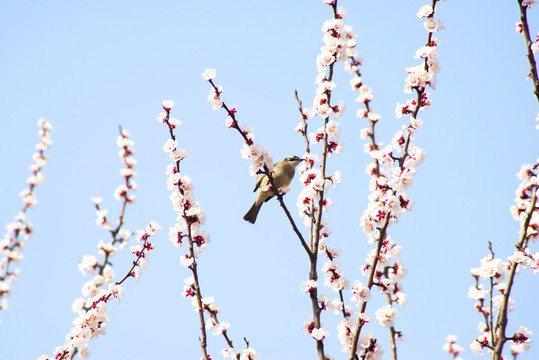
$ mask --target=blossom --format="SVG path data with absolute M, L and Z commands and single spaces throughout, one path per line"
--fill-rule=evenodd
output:
M 539 41 L 535 41 L 537 42 L 533 42 L 530 46 L 530 50 L 531 49 L 534 55 L 536 55 L 539 51 Z
M 176 148 L 170 152 L 170 158 L 174 161 L 179 161 L 184 160 L 184 159 L 189 157 L 189 153 L 186 151 L 180 148 Z
M 212 331 L 212 334 L 215 335 L 221 335 L 227 331 L 230 326 L 230 323 L 226 322 L 220 322 L 215 325 Z
M 457 336 L 455 335 L 449 335 L 446 337 L 447 343 L 443 345 L 442 349 L 446 352 L 450 354 L 453 354 L 456 359 L 457 354 L 458 356 L 463 350 L 464 352 L 464 348 L 456 344 Z
M 180 261 L 182 266 L 189 268 L 193 265 L 194 261 L 195 260 L 191 257 L 187 255 L 184 255 L 180 257 Z
M 329 336 L 329 333 L 322 328 L 316 328 L 312 330 L 311 335 L 315 340 L 322 341 L 325 337 Z
M 362 84 L 362 80 L 360 76 L 354 76 L 350 81 L 350 85 L 354 91 L 358 90 L 361 86 Z
M 124 293 L 124 289 L 121 285 L 117 284 L 110 284 L 109 286 L 109 290 L 112 295 L 117 299 L 118 299 L 118 302 L 121 302 L 121 300 L 123 297 Z
M 363 302 L 370 300 L 371 296 L 371 294 L 369 288 L 363 285 L 360 281 L 356 280 L 351 288 L 352 293 L 355 295 L 350 299 L 358 306 Z
M 340 171 L 336 171 L 330 178 L 330 180 L 332 184 L 333 187 L 337 187 L 338 184 L 341 183 L 342 179 L 342 174 Z
M 398 316 L 398 314 L 395 308 L 394 309 L 391 305 L 387 305 L 378 309 L 375 313 L 376 317 L 379 322 L 380 325 L 384 327 L 388 327 L 393 326 L 393 324 L 395 320 Z
M 526 328 L 521 326 L 517 332 L 513 335 L 511 347 L 512 353 L 515 354 L 528 350 L 532 340 L 530 339 L 533 334 L 531 331 Z
M 257 360 L 260 358 L 256 355 L 256 351 L 252 348 L 248 347 L 242 351 L 242 355 L 240 356 L 240 360 Z
M 488 291 L 484 289 L 484 285 L 480 284 L 479 286 L 470 286 L 467 296 L 472 299 L 479 300 L 485 299 L 485 295 L 486 297 L 488 295 Z
M 94 273 L 98 264 L 96 257 L 92 255 L 84 255 L 82 260 L 80 261 L 78 266 L 79 270 L 84 276 L 87 272 Z
M 491 255 L 481 259 L 481 267 L 472 269 L 471 270 L 472 275 L 486 279 L 487 278 L 493 278 L 497 281 L 494 283 L 499 283 L 505 275 L 507 271 L 507 266 L 503 263 L 501 259 L 494 258 L 493 259 Z
M 308 292 L 312 291 L 318 287 L 318 283 L 314 280 L 308 280 L 300 285 L 300 291 L 305 293 Z
M 362 85 L 359 89 L 360 95 L 356 98 L 356 102 L 361 103 L 367 103 L 371 101 L 373 97 L 373 94 L 370 88 L 369 89 L 366 85 Z
M 167 118 L 167 113 L 165 112 L 160 112 L 156 118 L 156 121 L 162 123 L 164 123 Z
M 328 136 L 328 139 L 333 140 L 339 139 L 338 138 L 340 134 L 341 130 L 341 128 L 339 127 L 339 123 L 338 123 L 334 121 L 329 121 L 326 125 L 326 129 L 325 129 Z
M 425 59 L 429 57 L 434 51 L 435 53 L 435 47 L 429 46 L 425 46 L 416 50 L 416 52 L 414 58 L 417 59 Z
M 163 151 L 169 153 L 176 149 L 178 145 L 177 141 L 176 141 L 172 139 L 168 139 L 164 144 L 163 147 Z
M 444 25 L 443 24 L 439 19 L 435 18 L 429 18 L 424 22 L 424 26 L 427 31 L 431 33 L 434 32 L 440 31 L 445 29 Z
M 221 350 L 221 355 L 225 358 L 235 358 L 237 354 L 237 353 L 234 348 L 226 348 Z
M 264 166 L 267 166 L 270 171 L 274 170 L 273 169 L 273 161 L 268 148 L 258 145 L 249 145 L 244 143 L 244 144 L 241 150 L 241 158 L 251 159 L 251 164 L 249 170 L 249 175 L 253 176 L 257 175 Z
M 163 100 L 162 103 L 162 105 L 165 110 L 169 110 L 174 107 L 174 101 L 170 100 Z
M 214 79 L 216 75 L 216 69 L 206 68 L 204 72 L 200 75 L 202 76 L 204 80 L 209 81 Z
M 483 354 L 483 348 L 486 346 L 490 346 L 489 341 L 487 336 L 482 335 L 475 339 L 470 346 L 470 348 L 474 354 Z
M 417 13 L 418 18 L 426 18 L 433 14 L 434 13 L 433 10 L 432 6 L 428 5 L 423 5 Z

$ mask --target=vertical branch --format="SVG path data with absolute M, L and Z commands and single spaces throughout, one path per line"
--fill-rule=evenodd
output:
M 510 294 L 512 289 L 515 275 L 519 264 L 515 262 L 513 262 L 509 271 L 508 279 L 502 295 L 503 297 L 503 301 L 496 320 L 497 340 L 492 357 L 493 360 L 502 360 L 502 353 L 504 345 L 508 339 L 507 337 L 506 330 L 508 321 L 507 317 Z M 517 244 L 515 245 L 517 249 L 526 249 L 528 238 L 528 228 L 534 212 L 537 211 L 537 186 L 534 186 L 532 192 L 529 206 L 526 212 L 526 216 L 522 225 L 521 236 Z
M 181 248 L 183 239 L 187 238 L 189 248 L 188 253 L 180 258 L 183 266 L 190 269 L 192 276 L 185 280 L 186 284 L 182 293 L 185 298 L 194 298 L 194 305 L 199 317 L 200 331 L 199 342 L 202 354 L 202 359 L 207 360 L 211 359 L 207 349 L 208 342 L 207 329 L 213 328 L 212 335 L 223 335 L 229 348 L 221 350 L 228 357 L 234 357 L 239 360 L 241 355 L 234 349 L 232 341 L 226 332 L 231 325 L 226 322 L 220 322 L 217 316 L 219 309 L 217 305 L 213 303 L 214 297 L 202 297 L 201 282 L 199 277 L 197 257 L 210 241 L 209 234 L 201 229 L 205 221 L 204 211 L 200 205 L 194 198 L 193 187 L 188 177 L 180 173 L 180 165 L 182 160 L 189 156 L 187 152 L 179 147 L 173 130 L 180 124 L 179 120 L 170 117 L 170 111 L 174 104 L 172 100 L 164 100 L 163 105 L 164 110 L 157 119 L 168 127 L 170 137 L 163 146 L 163 150 L 169 154 L 173 162 L 167 169 L 168 178 L 167 182 L 169 190 L 173 191 L 171 197 L 174 210 L 178 211 L 177 223 L 171 229 L 169 233 L 170 239 L 177 248 Z M 245 350 L 255 355 L 255 350 L 249 348 Z M 209 319 L 205 317 L 205 312 L 209 313 Z
M 207 352 L 207 343 L 206 324 L 204 316 L 204 308 L 200 284 L 198 274 L 196 256 L 194 245 L 195 243 L 192 230 L 192 225 L 200 220 L 197 216 L 192 214 L 191 206 L 196 206 L 196 204 L 192 204 L 186 190 L 189 187 L 180 179 L 180 161 L 187 156 L 186 152 L 178 148 L 176 138 L 172 130 L 179 124 L 178 120 L 170 118 L 170 111 L 173 105 L 172 101 L 163 101 L 163 107 L 166 112 L 156 119 L 166 124 L 169 130 L 170 139 L 164 146 L 165 151 L 170 152 L 175 166 L 172 174 L 178 178 L 173 180 L 173 185 L 175 185 L 176 196 L 179 198 L 178 205 L 174 204 L 175 209 L 179 208 L 183 221 L 181 226 L 186 228 L 187 233 L 185 236 L 178 232 L 178 238 L 187 237 L 189 248 L 189 254 L 185 264 L 191 270 L 193 278 L 194 295 L 196 299 L 197 311 L 199 317 L 199 321 L 201 337 L 199 339 L 203 360 L 209 360 L 209 356 Z
M 522 26 L 522 30 L 524 35 L 526 47 L 526 54 L 530 67 L 530 75 L 533 82 L 534 89 L 533 91 L 536 98 L 539 103 L 539 79 L 537 69 L 537 67 L 532 49 L 532 45 L 533 43 L 531 39 L 527 17 L 527 7 L 522 0 L 516 0 L 519 6 L 520 12 L 520 17 Z
M 390 334 L 390 339 L 389 337 L 390 342 L 392 357 L 393 360 L 397 360 L 397 354 L 396 337 L 397 333 L 395 330 L 394 326 L 390 326 L 389 328 Z M 387 304 L 391 306 L 393 302 L 391 295 L 386 293 L 386 298 Z
M 10 269 L 12 263 L 19 262 L 22 258 L 21 251 L 24 245 L 21 235 L 28 239 L 31 235 L 33 230 L 32 225 L 26 220 L 26 213 L 29 208 L 33 208 L 37 206 L 37 202 L 34 192 L 35 188 L 44 181 L 44 177 L 41 171 L 47 162 L 45 151 L 49 148 L 52 142 L 48 135 L 53 129 L 52 125 L 44 119 L 38 119 L 40 142 L 35 145 L 37 152 L 33 154 L 34 163 L 29 167 L 32 174 L 26 180 L 28 188 L 24 189 L 20 194 L 24 204 L 21 210 L 15 217 L 15 221 L 10 223 L 6 227 L 8 230 L 0 244 L 0 310 L 6 309 L 8 305 L 7 297 L 11 294 L 11 284 L 18 279 L 19 269 Z
M 314 163 L 315 162 L 308 158 L 311 153 L 309 141 L 308 136 L 308 124 L 306 120 L 308 118 L 303 109 L 302 102 L 299 98 L 297 90 L 295 90 L 295 98 L 298 103 L 298 108 L 302 122 L 298 126 L 295 131 L 301 132 L 304 139 L 306 148 L 305 152 L 308 169 L 312 169 Z M 307 213 L 305 214 L 309 216 L 310 223 L 309 230 L 309 243 L 310 249 L 314 249 L 314 239 L 313 235 L 314 231 L 314 204 L 313 199 L 309 199 L 308 202 Z
M 331 60 L 320 67 L 319 76 L 323 76 L 319 81 L 319 87 L 317 91 L 318 97 L 314 100 L 320 102 L 317 111 L 317 115 L 321 116 L 324 120 L 323 124 L 322 143 L 322 154 L 320 176 L 322 183 L 321 189 L 317 189 L 318 195 L 318 203 L 315 210 L 311 201 L 311 229 L 314 221 L 314 229 L 311 249 L 312 253 L 309 257 L 310 266 L 309 275 L 309 280 L 314 281 L 318 280 L 317 268 L 322 226 L 322 219 L 324 210 L 327 176 L 326 172 L 328 152 L 332 150 L 329 145 L 328 136 L 328 126 L 330 114 L 338 107 L 331 106 L 331 96 L 333 85 L 334 64 L 339 60 L 340 46 L 333 49 L 327 43 L 322 49 L 322 56 L 326 56 L 330 55 Z M 314 324 L 315 329 L 320 329 L 323 333 L 321 321 L 321 313 L 322 309 L 318 302 L 318 291 L 315 287 L 310 293 Z M 342 39 L 338 30 L 340 26 L 335 22 L 341 18 L 337 10 L 337 0 L 325 3 L 332 7 L 333 17 L 334 22 L 332 26 L 328 26 L 326 30 L 331 38 L 338 41 Z M 323 338 L 312 336 L 315 338 L 319 360 L 325 360 L 325 355 Z M 316 211 L 316 218 L 313 217 Z
M 371 197 L 373 197 L 361 220 L 363 231 L 376 245 L 369 267 L 366 287 L 369 292 L 374 284 L 381 286 L 388 299 L 388 306 L 381 310 L 379 320 L 382 325 L 389 327 L 393 359 L 397 358 L 395 339 L 401 334 L 393 328 L 393 320 L 381 322 L 384 318 L 396 318 L 396 313 L 392 306 L 392 293 L 398 294 L 397 284 L 393 293 L 380 281 L 385 272 L 377 268 L 383 252 L 391 251 L 393 244 L 387 236 L 388 226 L 397 220 L 400 215 L 410 210 L 412 202 L 404 192 L 411 184 L 416 168 L 423 160 L 423 151 L 411 143 L 415 133 L 422 125 L 422 121 L 417 118 L 418 113 L 431 105 L 426 92 L 427 87 L 434 88 L 436 74 L 439 70 L 436 60 L 436 48 L 438 41 L 433 38 L 432 33 L 444 29 L 439 19 L 433 19 L 437 0 L 432 0 L 432 6 L 424 5 L 417 14 L 419 18 L 426 18 L 425 27 L 428 32 L 427 44 L 415 53 L 423 60 L 423 65 L 407 68 L 408 76 L 406 80 L 405 93 L 415 92 L 415 96 L 404 105 L 398 103 L 396 113 L 398 118 L 404 115 L 410 115 L 411 119 L 404 132 L 398 131 L 395 135 L 391 144 L 381 149 L 375 141 L 375 125 L 381 116 L 371 111 L 369 103 L 373 96 L 369 88 L 362 83 L 358 67 L 361 63 L 352 57 L 349 58 L 350 68 L 356 76 L 351 82 L 353 89 L 361 91 L 356 101 L 364 104 L 366 110 L 358 112 L 358 116 L 369 118 L 370 129 L 362 129 L 362 138 L 369 137 L 371 142 L 369 152 L 375 163 L 370 167 L 371 183 L 374 187 Z M 361 330 L 365 322 L 361 319 L 365 314 L 368 298 L 361 301 L 360 310 L 351 341 L 349 360 L 357 353 Z M 390 166 L 397 166 L 399 171 L 390 172 L 384 169 Z M 400 156 L 393 155 L 400 151 Z M 381 164 L 386 165 L 382 169 Z
M 367 279 L 367 283 L 366 287 L 371 290 L 374 283 L 374 279 L 376 271 L 377 266 L 380 259 L 380 251 L 382 247 L 384 241 L 386 237 L 386 232 L 389 224 L 390 216 L 389 211 L 385 216 L 382 227 L 378 236 L 377 245 L 375 253 L 376 254 L 370 267 Z M 352 342 L 350 352 L 349 360 L 353 360 L 358 350 L 358 342 L 359 338 L 362 328 L 365 323 L 358 318 L 353 334 Z M 360 314 L 365 314 L 367 306 L 367 301 L 362 301 L 360 308 Z
M 193 238 L 191 229 L 192 223 L 187 219 L 187 235 L 189 246 L 189 250 L 192 261 L 190 268 L 193 274 L 195 291 L 199 317 L 201 335 L 200 342 L 201 349 L 204 360 L 209 360 L 207 350 L 207 346 L 206 323 L 204 317 L 204 307 L 202 301 L 202 296 L 198 274 L 197 270 L 198 266 L 196 261 L 194 248 L 193 243 Z M 184 216 L 186 216 L 186 209 L 183 210 Z

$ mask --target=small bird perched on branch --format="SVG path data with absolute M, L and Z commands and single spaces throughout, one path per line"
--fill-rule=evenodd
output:
M 297 165 L 304 160 L 296 156 L 289 156 L 274 166 L 274 171 L 272 175 L 274 184 L 277 189 L 280 189 L 289 185 L 293 179 Z M 271 186 L 269 179 L 265 173 L 257 182 L 253 192 L 259 189 L 257 197 L 249 211 L 245 215 L 243 219 L 253 224 L 255 223 L 258 214 L 263 203 L 272 198 L 275 194 Z

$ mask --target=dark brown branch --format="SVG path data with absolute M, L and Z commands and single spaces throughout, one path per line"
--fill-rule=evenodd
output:
M 281 193 L 279 192 L 274 183 L 273 177 L 266 164 L 263 168 L 263 172 L 268 178 L 272 189 L 277 189 L 274 192 L 290 223 L 293 229 L 301 243 L 304 248 L 310 257 L 312 257 L 312 253 L 303 236 L 297 227 L 294 220 L 285 204 Z M 231 118 L 233 120 L 232 127 L 237 130 L 245 141 L 246 144 L 250 146 L 253 145 L 253 141 L 247 137 L 246 133 L 241 129 L 236 118 L 235 114 L 235 110 L 231 110 L 223 101 L 222 106 L 227 112 L 227 113 Z M 217 86 L 213 82 L 212 80 L 207 80 L 215 90 L 217 95 L 220 96 Z
M 501 360 L 503 348 L 505 343 L 508 339 L 506 334 L 507 322 L 507 317 L 509 300 L 517 268 L 519 264 L 517 263 L 512 263 L 511 266 L 507 282 L 503 295 L 503 301 L 498 314 L 496 322 L 496 326 L 498 334 L 497 341 L 495 345 L 494 352 L 492 358 L 494 360 Z M 515 246 L 522 248 L 527 241 L 528 232 L 527 231 L 529 225 L 533 214 L 537 206 L 537 187 L 534 187 L 529 207 L 526 212 L 526 217 L 521 230 L 521 236 L 517 245 Z
M 533 82 L 534 89 L 533 91 L 538 102 L 539 102 L 539 81 L 536 62 L 535 61 L 534 55 L 531 49 L 531 46 L 533 43 L 531 39 L 527 17 L 527 6 L 523 5 L 521 0 L 516 0 L 519 6 L 520 12 L 520 16 L 524 38 L 525 38 L 526 50 L 526 54 L 530 67 L 530 72 L 531 78 Z
M 388 229 L 390 218 L 390 211 L 385 216 L 383 224 L 378 237 L 377 242 L 376 254 L 369 270 L 368 278 L 366 287 L 370 290 L 374 284 L 374 277 L 376 272 L 376 268 L 379 261 L 380 253 L 383 244 L 386 237 L 387 227 Z M 357 345 L 362 328 L 364 324 L 358 316 L 356 327 L 354 330 L 352 345 L 350 352 L 349 360 L 353 360 L 356 354 L 357 350 Z M 361 305 L 360 310 L 360 314 L 365 313 L 367 307 L 367 303 L 365 300 Z
M 204 314 L 204 308 L 202 302 L 202 297 L 197 269 L 198 265 L 196 261 L 194 246 L 196 245 L 192 235 L 192 227 L 193 221 L 187 213 L 187 205 L 183 205 L 182 214 L 187 225 L 187 235 L 189 247 L 189 255 L 193 262 L 190 267 L 189 267 L 193 275 L 194 283 L 194 289 L 197 303 L 200 326 L 201 336 L 199 340 L 201 348 L 202 356 L 204 360 L 210 360 L 207 351 L 207 337 Z M 170 123 L 170 109 L 165 108 L 166 115 L 163 121 L 168 127 L 171 140 L 177 140 L 173 132 L 174 127 Z M 180 160 L 176 160 L 175 164 L 177 173 L 180 173 Z M 181 187 L 181 183 L 178 183 L 177 188 L 180 193 L 184 196 L 184 191 Z

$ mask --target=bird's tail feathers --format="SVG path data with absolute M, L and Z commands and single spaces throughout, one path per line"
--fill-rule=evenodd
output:
M 258 204 L 255 201 L 252 206 L 243 218 L 244 220 L 250 222 L 248 223 L 254 224 L 256 221 L 257 216 L 263 203 L 264 202 L 262 202 Z

